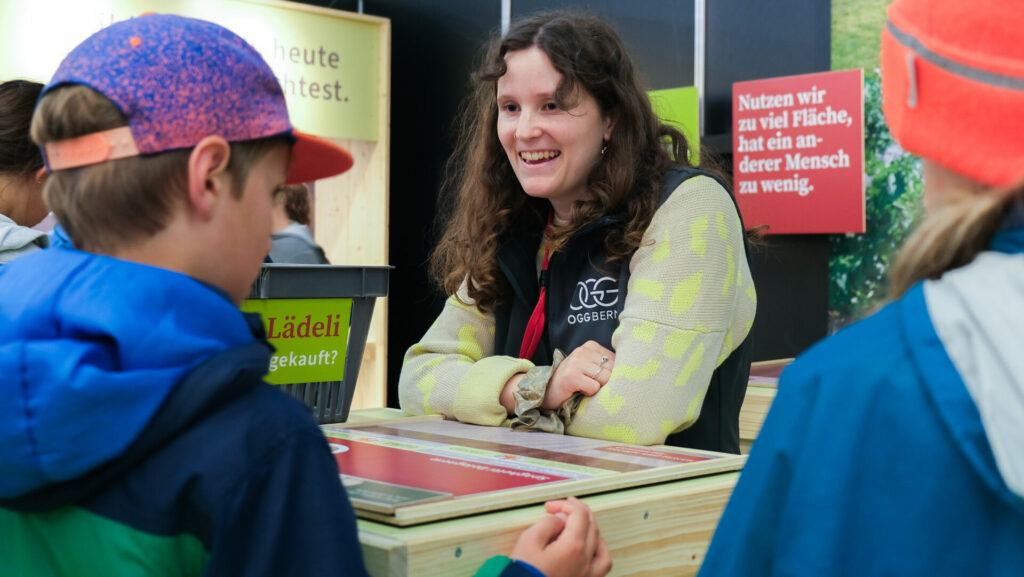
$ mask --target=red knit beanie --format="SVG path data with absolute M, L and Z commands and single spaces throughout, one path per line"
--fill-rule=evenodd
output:
M 887 25 L 882 37 L 881 53 L 884 111 L 891 132 L 906 150 L 927 158 L 961 175 L 992 186 L 1003 187 L 1018 183 L 1024 176 L 1024 2 L 1018 0 L 896 0 L 889 7 Z

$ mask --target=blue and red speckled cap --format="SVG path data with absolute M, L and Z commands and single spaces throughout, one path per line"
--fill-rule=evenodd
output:
M 119 158 L 191 148 L 208 136 L 218 135 L 231 142 L 289 135 L 294 140 L 288 183 L 308 182 L 342 173 L 352 167 L 353 159 L 346 150 L 330 142 L 295 130 L 290 122 L 283 92 L 270 67 L 253 47 L 229 30 L 209 22 L 174 15 L 150 14 L 113 24 L 89 37 L 68 54 L 43 92 L 68 84 L 86 85 L 113 101 L 129 121 L 129 126 L 48 144 L 44 148 L 48 169 L 55 170 L 85 166 Z

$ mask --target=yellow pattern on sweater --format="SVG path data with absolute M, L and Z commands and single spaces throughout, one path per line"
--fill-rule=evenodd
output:
M 661 444 L 667 436 L 692 424 L 698 417 L 712 372 L 749 335 L 757 298 L 743 248 L 743 233 L 729 194 L 712 178 L 700 176 L 685 180 L 656 212 L 639 248 L 631 259 L 629 288 L 612 344 L 617 356 L 610 379 L 594 400 L 585 398 L 567 430 L 569 434 L 640 444 Z M 508 424 L 507 416 L 498 399 L 505 382 L 513 375 L 531 369 L 530 361 L 494 354 L 494 316 L 458 301 L 454 295 L 421 341 L 407 352 L 399 383 L 400 403 L 404 411 L 416 414 L 435 412 L 467 422 L 492 425 Z M 463 301 L 469 301 L 464 289 L 459 290 Z M 426 375 L 434 375 L 433 382 L 423 380 Z

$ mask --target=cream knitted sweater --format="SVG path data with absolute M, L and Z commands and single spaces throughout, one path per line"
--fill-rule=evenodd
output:
M 637 252 L 631 258 L 628 292 L 612 342 L 617 357 L 609 381 L 595 396 L 584 399 L 567 430 L 569 434 L 644 445 L 662 443 L 669 434 L 684 429 L 697 420 L 712 372 L 748 337 L 756 309 L 756 294 L 743 247 L 743 231 L 730 195 L 713 178 L 698 176 L 685 180 L 657 211 Z M 498 396 L 509 377 L 532 368 L 531 361 L 494 354 L 494 317 L 452 296 L 423 339 L 407 351 L 398 386 L 402 410 L 415 414 L 440 414 L 463 422 L 496 426 L 510 423 Z M 463 301 L 471 302 L 463 290 L 459 291 Z

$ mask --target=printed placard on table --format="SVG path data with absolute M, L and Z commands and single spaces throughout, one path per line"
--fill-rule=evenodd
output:
M 740 82 L 733 85 L 733 173 L 736 198 L 747 228 L 768 225 L 768 234 L 860 233 L 865 231 L 864 168 L 863 71 L 847 70 Z
M 627 445 L 616 442 L 538 432 L 516 432 L 504 427 L 487 427 L 430 418 L 413 419 L 376 424 L 322 425 L 350 499 L 359 516 L 398 525 L 413 524 L 429 519 L 452 518 L 482 511 L 513 507 L 553 499 L 739 469 L 745 457 L 692 449 Z

